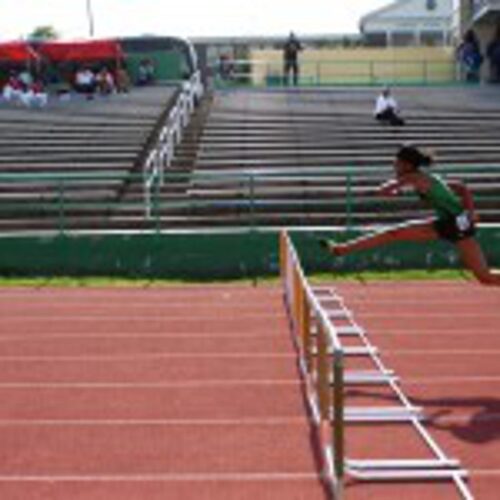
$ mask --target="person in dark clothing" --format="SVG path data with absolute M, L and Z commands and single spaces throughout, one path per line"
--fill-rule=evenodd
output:
M 486 53 L 490 63 L 491 73 L 491 81 L 496 83 L 500 83 L 500 23 L 497 27 L 496 32 L 494 37 L 488 45 Z
M 293 83 L 296 87 L 298 84 L 299 69 L 298 62 L 298 54 L 303 48 L 301 44 L 292 31 L 290 35 L 283 48 L 284 64 L 284 84 L 287 85 L 289 84 L 289 73 L 292 72 L 293 76 Z
M 473 30 L 468 30 L 465 34 L 462 42 L 458 48 L 458 58 L 466 82 L 476 83 L 480 81 L 480 70 L 483 60 L 479 41 Z

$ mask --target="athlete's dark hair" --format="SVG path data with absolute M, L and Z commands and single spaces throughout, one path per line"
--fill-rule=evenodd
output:
M 432 165 L 434 161 L 433 155 L 429 152 L 423 150 L 412 144 L 408 143 L 401 146 L 396 154 L 396 158 L 403 161 L 407 162 L 413 165 L 417 170 L 421 167 L 428 167 Z

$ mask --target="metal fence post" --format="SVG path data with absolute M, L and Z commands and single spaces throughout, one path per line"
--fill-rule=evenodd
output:
M 65 215 L 64 184 L 64 180 L 60 178 L 58 185 L 58 223 L 59 233 L 64 236 L 66 223 L 65 219 Z
M 352 229 L 353 223 L 353 204 L 354 200 L 353 200 L 352 177 L 352 171 L 349 171 L 346 178 L 346 228 L 349 233 Z
M 256 223 L 255 218 L 255 181 L 253 172 L 251 173 L 250 174 L 249 180 L 250 212 L 250 223 L 251 231 L 254 232 Z
M 341 499 L 343 495 L 344 469 L 345 449 L 344 422 L 344 378 L 343 353 L 341 349 L 334 349 L 333 356 L 333 382 L 334 382 L 332 399 L 333 401 L 333 413 L 332 424 L 334 460 L 335 475 L 337 479 L 337 498 Z
M 153 188 L 153 206 L 155 221 L 155 228 L 157 233 L 161 233 L 161 215 L 160 210 L 161 206 L 160 199 L 160 180 L 158 176 L 155 176 L 153 180 L 154 185 Z

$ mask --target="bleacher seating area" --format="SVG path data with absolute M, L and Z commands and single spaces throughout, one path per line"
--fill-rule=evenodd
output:
M 1 104 L 0 113 L 0 230 L 57 229 L 61 222 L 61 211 L 64 211 L 64 223 L 69 228 L 109 228 L 115 226 L 113 216 L 120 197 L 134 176 L 140 175 L 144 155 L 159 120 L 169 106 L 178 90 L 176 86 L 160 86 L 134 89 L 132 93 L 88 100 L 74 95 L 70 101 L 53 99 L 45 109 L 27 109 L 20 105 Z
M 186 194 L 187 199 L 202 202 L 194 218 L 200 223 L 217 220 L 225 224 L 238 224 L 252 216 L 260 224 L 323 225 L 344 224 L 349 216 L 355 224 L 400 220 L 407 216 L 415 216 L 419 203 L 414 197 L 399 201 L 399 210 L 394 211 L 394 204 L 375 198 L 372 189 L 391 174 L 394 154 L 401 143 L 411 141 L 435 151 L 438 165 L 437 170 L 454 172 L 468 183 L 477 196 L 483 221 L 500 221 L 500 87 L 400 88 L 394 91 L 407 121 L 407 126 L 396 128 L 375 123 L 372 112 L 377 89 L 348 87 L 329 90 L 302 90 L 250 92 L 230 91 L 217 93 L 199 144 L 184 144 L 186 155 L 193 146 L 197 149 L 197 159 L 193 169 L 192 181 Z M 231 179 L 227 174 L 240 175 L 244 172 L 252 176 L 252 187 L 249 180 Z M 251 189 L 254 199 L 253 206 L 243 199 Z M 187 167 L 179 156 L 178 167 Z M 352 206 L 346 208 L 348 197 Z
M 303 225 L 322 226 L 390 222 L 416 216 L 419 209 L 417 199 L 407 197 L 388 203 L 374 196 L 373 188 L 391 174 L 394 153 L 401 143 L 411 141 L 436 151 L 438 170 L 464 179 L 475 193 L 481 219 L 486 222 L 500 222 L 500 87 L 404 87 L 393 90 L 407 120 L 407 126 L 397 128 L 376 123 L 371 113 L 378 88 L 220 90 L 205 96 L 183 136 L 172 165 L 165 173 L 164 182 L 154 189 L 154 210 L 149 218 L 145 216 L 143 180 L 140 176 L 145 149 L 159 116 L 167 110 L 175 89 L 162 87 L 138 90 L 126 97 L 114 96 L 107 101 L 61 103 L 42 111 L 0 107 L 0 173 L 91 173 L 100 175 L 63 186 L 70 198 L 60 199 L 61 184 L 47 184 L 36 178 L 29 184 L 10 181 L 0 183 L 0 230 L 57 228 L 61 209 L 65 210 L 64 227 L 82 229 L 122 229 Z M 50 199 L 55 203 L 47 214 L 34 202 Z M 16 210 L 17 205 L 26 203 L 23 210 Z

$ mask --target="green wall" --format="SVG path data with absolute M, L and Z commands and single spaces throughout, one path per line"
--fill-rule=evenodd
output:
M 260 232 L 243 230 L 230 232 L 184 233 L 125 235 L 62 235 L 47 237 L 0 237 L 0 274 L 4 276 L 116 276 L 181 279 L 216 279 L 248 277 L 278 274 L 278 234 L 273 231 Z M 455 268 L 460 266 L 454 247 L 442 242 L 423 244 L 400 243 L 342 258 L 333 259 L 318 247 L 317 238 L 323 236 L 332 236 L 332 232 L 295 231 L 292 235 L 306 272 L 329 271 L 427 269 Z M 491 264 L 500 267 L 500 229 L 481 229 L 479 237 Z

